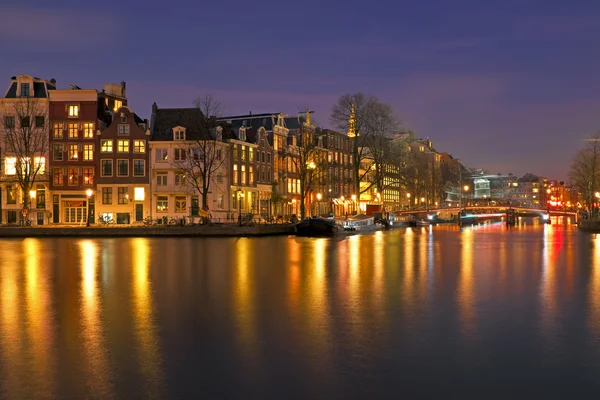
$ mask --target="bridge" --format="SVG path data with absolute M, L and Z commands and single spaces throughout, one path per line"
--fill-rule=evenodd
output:
M 513 212 L 515 217 L 539 217 L 546 220 L 553 216 L 571 217 L 577 219 L 578 213 L 574 211 L 533 208 L 509 206 L 474 206 L 437 208 L 421 208 L 396 212 L 397 215 L 415 215 L 425 217 L 434 214 L 449 214 L 458 215 L 461 209 L 463 213 L 462 219 L 479 220 L 498 220 L 506 217 L 508 212 Z

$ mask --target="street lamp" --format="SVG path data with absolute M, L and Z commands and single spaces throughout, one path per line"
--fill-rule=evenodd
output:
M 469 190 L 469 185 L 464 185 L 463 188 L 464 192 L 468 192 Z M 467 200 L 468 200 L 468 193 L 467 195 Z M 467 201 L 467 205 L 468 205 L 468 201 Z
M 353 209 L 353 214 L 357 213 L 356 212 L 356 202 L 357 196 L 354 194 L 352 194 L 351 199 L 352 197 Z
M 28 210 L 27 211 L 29 216 L 30 211 L 33 207 L 33 202 L 36 196 L 36 191 L 34 190 L 30 190 L 29 195 L 30 197 L 30 201 Z
M 238 216 L 238 222 L 241 227 L 242 222 L 241 211 L 242 207 L 242 203 L 244 196 L 244 192 L 240 189 L 237 190 L 238 200 L 238 209 L 239 207 Z
M 92 195 L 92 191 L 91 189 L 87 189 L 86 193 L 87 197 L 87 218 L 86 227 L 89 227 L 90 225 L 90 199 Z
M 321 193 L 317 193 L 317 212 L 317 216 L 320 215 L 320 202 L 322 198 L 322 194 Z
M 406 193 L 407 201 L 408 204 L 407 209 L 410 210 L 410 199 L 411 195 L 410 193 Z

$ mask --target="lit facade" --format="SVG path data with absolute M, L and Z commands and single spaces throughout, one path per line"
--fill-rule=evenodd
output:
M 51 92 L 55 90 L 56 84 L 54 80 L 48 81 L 26 75 L 20 75 L 12 78 L 7 92 L 0 100 L 0 134 L 2 145 L 2 154 L 0 172 L 0 223 L 9 224 L 21 223 L 24 217 L 29 219 L 33 224 L 38 225 L 47 224 L 51 211 L 50 207 L 48 159 L 49 153 L 48 136 L 49 96 Z M 11 145 L 6 136 L 11 132 L 18 137 L 26 133 L 38 138 L 35 143 L 26 149 L 19 149 L 17 145 Z M 34 178 L 28 193 L 23 193 L 22 185 L 29 178 Z M 33 169 L 38 170 L 34 177 L 30 171 Z M 29 209 L 25 208 L 25 202 L 29 203 Z M 19 180 L 19 173 L 23 176 Z
M 111 123 L 97 133 L 95 143 L 98 154 L 95 158 L 97 175 L 96 198 L 96 214 L 102 216 L 104 221 L 113 221 L 118 224 L 141 223 L 150 213 L 150 197 L 151 199 L 149 176 L 149 139 L 150 133 L 147 121 L 140 119 L 130 108 L 121 105 L 113 114 Z

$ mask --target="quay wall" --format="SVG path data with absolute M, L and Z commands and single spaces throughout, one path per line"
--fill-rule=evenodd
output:
M 75 237 L 246 237 L 295 234 L 294 224 L 266 224 L 251 226 L 241 226 L 232 225 L 188 226 L 136 227 L 71 227 L 67 226 L 53 227 L 0 227 L 0 237 Z
M 579 229 L 583 230 L 583 231 L 595 233 L 600 233 L 600 220 L 587 220 L 583 219 L 585 220 L 580 220 L 578 224 Z

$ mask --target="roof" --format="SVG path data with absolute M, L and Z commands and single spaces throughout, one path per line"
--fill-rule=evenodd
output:
M 267 131 L 271 131 L 273 129 L 274 121 L 280 113 L 264 113 L 262 114 L 253 114 L 234 116 L 230 116 L 222 117 L 217 120 L 222 121 L 227 121 L 231 123 L 234 128 L 245 126 L 252 129 L 258 129 L 263 126 Z
M 163 109 L 157 109 L 154 118 L 154 128 L 151 136 L 151 140 L 158 141 L 173 141 L 172 128 L 181 126 L 186 128 L 186 138 L 190 140 L 201 139 L 210 134 L 209 130 L 206 127 L 204 115 L 199 108 L 167 108 Z
M 49 96 L 48 91 L 56 89 L 54 82 L 47 81 L 34 77 L 28 77 L 29 79 L 33 79 L 33 83 L 32 92 L 34 98 L 48 98 Z M 17 77 L 12 77 L 10 86 L 4 98 L 18 98 L 18 84 Z M 19 79 L 22 79 L 20 75 Z
M 288 117 L 284 118 L 285 123 L 287 128 L 291 130 L 294 129 L 300 129 L 304 123 L 306 119 L 302 116 L 295 116 L 293 117 Z

